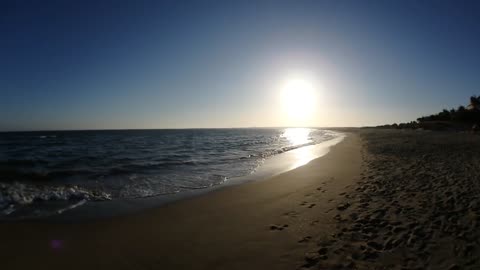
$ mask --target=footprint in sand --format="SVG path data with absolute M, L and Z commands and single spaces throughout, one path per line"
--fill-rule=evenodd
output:
M 333 208 L 331 208 L 326 211 L 324 212 L 327 213 L 328 213 L 332 211 L 333 210 L 335 209 Z
M 281 231 L 289 227 L 287 226 L 289 225 L 285 224 L 283 225 L 272 225 L 269 227 L 271 231 Z
M 308 208 L 312 208 L 316 205 L 315 203 L 311 203 L 304 201 L 299 205 L 302 206 L 306 206 Z
M 298 243 L 304 243 L 308 242 L 313 238 L 311 236 L 307 236 L 305 237 L 303 237 L 300 241 L 299 239 Z
M 282 215 L 289 217 L 295 218 L 298 217 L 299 213 L 295 211 L 290 211 L 285 213 Z

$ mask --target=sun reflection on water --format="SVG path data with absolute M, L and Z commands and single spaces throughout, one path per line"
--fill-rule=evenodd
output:
M 291 142 L 292 146 L 304 145 L 313 141 L 310 138 L 310 134 L 312 130 L 308 128 L 287 128 L 281 136 L 285 138 Z M 304 165 L 314 158 L 315 158 L 315 153 L 313 153 L 313 147 L 307 146 L 295 150 L 290 153 L 293 159 L 292 163 L 291 168 L 295 168 Z
M 330 147 L 336 144 L 342 140 L 344 136 L 342 134 L 331 131 L 306 128 L 285 128 L 279 138 L 284 143 L 286 139 L 288 145 L 281 154 L 273 156 L 265 160 L 265 163 L 255 172 L 256 176 L 266 176 L 278 174 L 304 165 L 308 163 L 312 160 L 322 156 L 328 153 Z
M 287 128 L 281 136 L 285 138 L 291 142 L 293 146 L 305 144 L 311 142 L 309 135 L 310 135 L 311 129 L 307 128 Z
M 316 157 L 315 153 L 313 151 L 313 146 L 309 146 L 298 149 L 297 149 L 291 154 L 294 154 L 294 161 L 292 164 L 291 168 L 296 168 L 300 166 L 303 166 Z

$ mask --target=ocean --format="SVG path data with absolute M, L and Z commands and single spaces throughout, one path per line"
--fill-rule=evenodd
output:
M 343 134 L 329 130 L 309 128 L 245 128 L 243 129 L 192 129 L 170 130 L 117 130 L 12 132 L 0 133 L 0 219 L 41 217 L 59 214 L 87 203 L 165 196 L 198 190 L 205 190 L 224 185 L 267 176 L 300 166 L 322 154 L 314 146 L 327 142 L 341 139 Z

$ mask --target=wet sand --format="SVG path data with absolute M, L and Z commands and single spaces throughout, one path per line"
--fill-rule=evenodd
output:
M 304 264 L 305 253 L 316 247 L 318 242 L 333 233 L 337 222 L 334 218 L 340 195 L 353 189 L 353 184 L 359 179 L 362 163 L 360 138 L 354 134 L 350 134 L 345 140 L 332 148 L 330 153 L 301 167 L 269 179 L 226 188 L 201 196 L 174 203 L 132 215 L 97 221 L 62 223 L 53 223 L 46 221 L 8 223 L 0 224 L 0 249 L 2 269 L 294 269 Z

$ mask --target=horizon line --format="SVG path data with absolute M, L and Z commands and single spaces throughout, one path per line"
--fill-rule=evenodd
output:
M 326 127 L 302 126 L 304 127 L 296 126 L 261 126 L 257 127 L 256 126 L 252 127 L 214 127 L 194 128 L 196 127 L 188 128 L 122 128 L 114 129 L 116 128 L 110 129 L 111 128 L 103 129 L 47 129 L 41 130 L 43 129 L 35 130 L 0 130 L 0 133 L 4 133 L 27 132 L 62 132 L 85 131 L 134 131 L 139 130 L 137 131 L 146 130 L 196 130 L 219 129 L 264 129 L 287 128 L 318 128 L 322 129 L 335 128 L 356 128 L 369 127 L 367 126 L 341 126 L 333 127 L 335 126 Z

